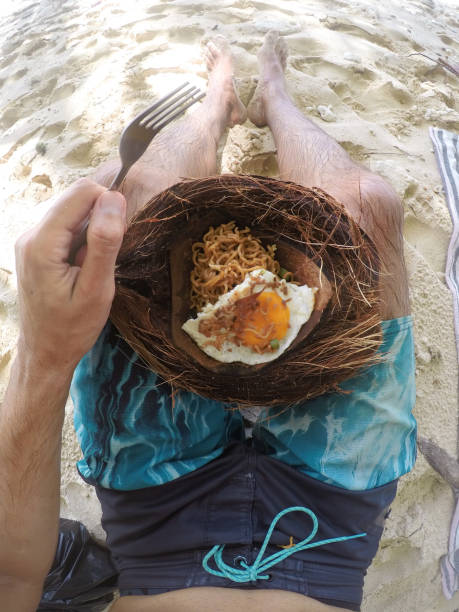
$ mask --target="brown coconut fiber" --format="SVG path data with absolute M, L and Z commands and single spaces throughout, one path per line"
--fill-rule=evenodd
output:
M 110 318 L 121 335 L 142 358 L 146 365 L 177 389 L 185 389 L 213 399 L 242 405 L 287 406 L 339 388 L 339 384 L 380 359 L 377 351 L 382 339 L 378 285 L 379 261 L 374 244 L 352 219 L 341 204 L 318 188 L 306 188 L 293 183 L 257 176 L 222 175 L 181 182 L 154 197 L 131 221 L 118 257 L 116 273 L 116 291 Z M 197 313 L 190 309 L 190 273 L 192 268 L 191 247 L 210 228 L 233 220 L 242 228 L 246 226 L 265 244 L 277 244 L 277 258 L 281 266 L 294 274 L 295 280 L 319 288 L 313 313 L 288 350 L 271 362 L 256 366 L 221 363 L 205 355 L 181 328 L 182 323 Z

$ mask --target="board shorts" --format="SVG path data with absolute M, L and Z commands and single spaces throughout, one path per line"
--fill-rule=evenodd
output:
M 414 348 L 411 316 L 383 321 L 382 360 L 340 385 L 341 392 L 333 392 L 288 408 L 261 408 L 248 439 L 242 413 L 233 405 L 207 399 L 186 391 L 175 392 L 157 375 L 146 368 L 109 322 L 93 348 L 81 361 L 75 373 L 71 391 L 75 409 L 75 426 L 83 454 L 77 466 L 82 478 L 94 485 L 101 502 L 107 541 L 118 568 L 120 595 L 156 594 L 194 586 L 216 586 L 243 588 L 276 588 L 300 593 L 337 607 L 360 610 L 364 576 L 375 554 L 399 477 L 412 469 L 416 456 L 416 423 L 412 413 L 415 400 Z M 268 578 L 241 583 L 208 572 L 203 566 L 204 557 L 214 545 L 225 545 L 222 558 L 230 567 L 242 561 L 249 567 L 257 556 L 271 522 L 278 513 L 291 506 L 307 507 L 318 520 L 318 529 L 313 541 L 364 535 L 295 552 L 272 567 Z M 265 551 L 267 556 L 305 539 L 311 531 L 313 519 L 296 511 L 282 517 L 276 525 Z

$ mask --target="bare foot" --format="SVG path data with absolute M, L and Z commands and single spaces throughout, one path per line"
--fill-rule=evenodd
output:
M 287 45 L 284 39 L 280 37 L 278 32 L 274 31 L 270 31 L 266 35 L 264 42 L 258 54 L 258 60 L 260 72 L 258 84 L 248 108 L 248 117 L 256 126 L 261 127 L 266 125 L 266 118 L 265 107 L 267 98 L 270 95 L 269 90 L 275 91 L 280 87 L 283 91 L 285 88 L 284 74 L 288 53 Z
M 217 36 L 211 41 L 207 43 L 204 54 L 209 75 L 209 81 L 206 99 L 214 103 L 223 104 L 227 109 L 227 125 L 232 128 L 234 125 L 244 123 L 247 117 L 247 111 L 239 97 L 235 87 L 233 75 L 233 59 L 228 41 L 222 36 Z

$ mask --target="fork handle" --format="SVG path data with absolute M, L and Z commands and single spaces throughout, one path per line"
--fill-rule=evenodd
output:
M 85 221 L 81 231 L 78 235 L 74 240 L 69 253 L 69 257 L 68 261 L 73 264 L 76 254 L 81 247 L 87 242 L 87 232 L 89 224 L 89 216 Z M 121 185 L 126 175 L 130 168 L 130 166 L 122 166 L 108 189 L 110 191 L 117 191 Z
M 123 181 L 131 166 L 132 165 L 122 165 L 119 171 L 115 177 L 112 183 L 108 189 L 110 191 L 117 191 L 121 185 Z

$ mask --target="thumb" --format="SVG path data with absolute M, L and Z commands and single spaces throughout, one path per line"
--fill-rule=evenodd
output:
M 98 295 L 106 289 L 113 291 L 114 281 L 114 271 L 116 260 L 124 235 L 126 224 L 126 202 L 123 195 L 115 191 L 106 191 L 99 196 L 93 208 L 87 232 L 87 250 L 74 292 L 82 291 L 87 295 Z

